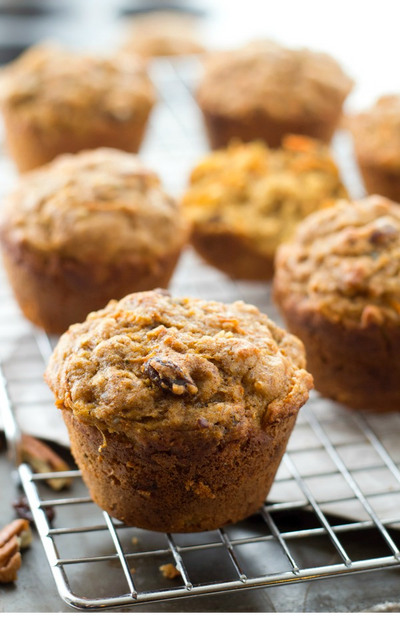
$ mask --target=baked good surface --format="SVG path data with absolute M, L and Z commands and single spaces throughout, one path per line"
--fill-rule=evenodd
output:
M 53 288 L 66 288 L 72 298 L 70 303 L 72 318 L 60 331 L 65 330 L 71 322 L 83 320 L 89 312 L 105 305 L 112 298 L 140 289 L 141 279 L 150 281 L 149 287 L 165 286 L 187 237 L 187 227 L 180 214 L 177 204 L 163 189 L 159 178 L 134 156 L 117 150 L 103 149 L 61 156 L 51 163 L 22 177 L 15 191 L 4 201 L 0 233 L 6 264 L 16 278 L 12 281 L 18 298 L 29 298 L 29 309 L 34 305 L 32 300 L 36 298 L 38 307 L 43 296 L 44 282 L 48 277 L 49 297 Z M 37 293 L 28 293 L 35 276 L 38 281 Z M 19 269 L 27 274 L 20 279 L 13 273 Z M 60 300 L 60 314 L 67 304 Z M 73 318 L 78 300 L 77 317 Z
M 350 127 L 353 135 L 356 155 L 367 190 L 371 193 L 378 193 L 396 201 L 400 201 L 400 95 L 388 95 L 380 98 L 373 106 L 357 115 L 351 120 Z
M 227 149 L 213 152 L 197 165 L 191 174 L 190 183 L 182 201 L 184 213 L 193 225 L 192 239 L 196 248 L 206 260 L 236 278 L 269 280 L 272 276 L 274 256 L 278 245 L 292 236 L 299 222 L 309 214 L 333 203 L 339 198 L 347 197 L 347 192 L 340 178 L 339 172 L 328 148 L 320 142 L 307 137 L 290 135 L 286 137 L 281 149 L 271 150 L 261 142 L 245 143 L 231 143 Z
M 306 347 L 309 367 L 314 376 L 316 389 L 351 406 L 385 411 L 400 408 L 400 388 L 398 382 L 400 371 L 400 205 L 379 196 L 371 196 L 363 200 L 350 202 L 343 201 L 330 208 L 311 215 L 300 225 L 294 238 L 278 250 L 274 286 L 275 297 L 291 330 L 302 339 Z
M 126 52 L 137 54 L 142 57 L 147 58 L 162 56 L 178 56 L 204 53 L 204 48 L 196 31 L 196 21 L 192 16 L 168 12 L 156 11 L 151 13 L 135 17 L 129 24 L 129 32 L 127 40 L 122 49 Z
M 228 134 L 247 140 L 262 138 L 272 147 L 278 146 L 284 134 L 291 133 L 305 134 L 329 141 L 339 120 L 343 104 L 352 87 L 353 83 L 336 61 L 326 54 L 305 49 L 289 49 L 267 40 L 256 41 L 236 50 L 223 51 L 209 55 L 205 61 L 204 74 L 200 82 L 197 95 L 200 106 L 205 114 L 212 145 L 217 147 L 227 142 Z
M 69 428 L 73 451 L 97 503 L 127 523 L 152 529 L 182 531 L 207 530 L 249 515 L 261 505 L 271 484 L 299 409 L 306 400 L 312 383 L 310 375 L 305 371 L 304 350 L 299 340 L 278 327 L 255 307 L 239 302 L 230 304 L 175 297 L 159 290 L 130 295 L 118 302 L 113 301 L 104 310 L 91 314 L 84 323 L 72 326 L 61 338 L 47 369 L 46 377 Z
M 132 55 L 122 55 L 108 58 L 87 54 L 77 54 L 52 45 L 38 45 L 31 48 L 15 61 L 3 68 L 0 77 L 0 102 L 5 122 L 8 147 L 20 170 L 24 171 L 42 165 L 61 153 L 73 152 L 100 147 L 111 147 L 132 151 L 138 150 L 150 112 L 155 102 L 155 90 L 140 58 Z

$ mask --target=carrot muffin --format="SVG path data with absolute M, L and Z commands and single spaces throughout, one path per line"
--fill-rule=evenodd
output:
M 284 452 L 299 409 L 307 400 L 313 379 L 305 370 L 304 350 L 300 341 L 278 327 L 255 307 L 239 302 L 227 304 L 190 298 L 174 298 L 167 291 L 157 290 L 127 296 L 119 302 L 113 301 L 103 310 L 90 314 L 84 323 L 74 325 L 61 337 L 47 368 L 46 379 L 55 396 L 69 431 L 72 450 L 93 499 L 99 506 L 127 524 L 156 531 L 187 532 L 211 530 L 246 517 L 256 511 L 265 500 Z
M 155 92 L 142 61 L 137 58 L 125 56 L 111 59 L 87 55 L 79 55 L 54 46 L 39 45 L 30 49 L 15 61 L 2 70 L 0 81 L 0 104 L 4 118 L 8 148 L 20 171 L 25 171 L 45 164 L 61 153 L 75 153 L 85 149 L 94 149 L 100 147 L 110 147 L 130 152 L 137 152 L 141 143 L 149 115 L 155 100 Z
M 62 333 L 71 323 L 84 320 L 89 312 L 104 307 L 112 298 L 119 298 L 133 292 L 167 285 L 187 237 L 188 232 L 175 201 L 165 193 L 157 176 L 142 165 L 135 156 L 108 147 L 73 155 L 62 155 L 48 165 L 22 176 L 18 188 L 6 199 L 0 226 L 0 238 L 5 266 L 18 303 L 27 318 L 51 333 Z
M 127 40 L 122 49 L 126 52 L 136 54 L 147 59 L 162 56 L 177 56 L 199 54 L 204 52 L 204 48 L 196 31 L 196 20 L 191 16 L 164 11 L 157 11 L 152 13 L 137 16 L 130 22 Z
M 204 71 L 197 93 L 199 105 L 203 112 L 211 146 L 215 148 L 226 146 L 233 137 L 246 141 L 263 138 L 271 148 L 279 146 L 283 137 L 288 133 L 308 135 L 329 143 L 341 117 L 343 104 L 354 84 L 334 59 L 326 54 L 303 49 L 294 50 L 285 48 L 270 41 L 256 41 L 236 50 L 215 53 L 206 59 Z
M 274 286 L 274 295 L 289 329 L 306 344 L 308 368 L 314 376 L 316 389 L 326 396 L 355 408 L 387 411 L 400 410 L 400 205 L 379 196 L 372 196 L 356 202 L 343 201 L 332 207 L 309 216 L 300 226 L 295 237 L 278 250 Z
M 213 152 L 193 170 L 190 185 L 183 199 L 184 213 L 193 225 L 192 241 L 195 248 L 207 261 L 234 278 L 256 280 L 268 280 L 272 277 L 275 251 L 279 244 L 290 237 L 301 220 L 310 213 L 334 203 L 335 199 L 347 197 L 347 193 L 340 179 L 338 170 L 327 147 L 315 140 L 307 137 L 293 135 L 285 137 L 282 149 L 272 150 L 261 142 L 243 143 L 231 143 L 227 149 Z
M 362 112 L 352 119 L 350 126 L 353 135 L 356 155 L 365 186 L 369 193 L 378 193 L 400 203 L 400 95 L 383 96 L 368 110 Z

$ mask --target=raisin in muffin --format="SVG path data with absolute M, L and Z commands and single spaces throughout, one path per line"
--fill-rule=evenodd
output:
M 369 109 L 358 114 L 350 122 L 350 126 L 353 136 L 356 156 L 364 182 L 368 193 L 377 193 L 400 203 L 400 95 L 383 96 Z
M 157 176 L 142 165 L 136 156 L 107 147 L 74 155 L 62 155 L 48 165 L 23 175 L 16 190 L 6 199 L 0 224 L 0 238 L 5 266 L 18 303 L 27 318 L 51 333 L 63 333 L 71 323 L 84 320 L 89 312 L 104 307 L 112 298 L 118 298 L 135 291 L 167 286 L 188 234 L 188 229 L 181 216 L 177 204 L 163 189 Z
M 268 280 L 272 278 L 275 252 L 279 244 L 290 237 L 301 220 L 310 213 L 333 203 L 336 199 L 347 197 L 347 192 L 340 179 L 338 170 L 327 147 L 315 140 L 304 136 L 286 136 L 282 149 L 272 150 L 261 142 L 243 143 L 231 143 L 227 149 L 215 151 L 205 158 L 192 172 L 189 187 L 182 201 L 184 213 L 192 224 L 192 242 L 197 251 L 210 263 L 234 278 L 256 280 Z
M 239 302 L 228 304 L 189 298 L 174 298 L 165 291 L 158 290 L 130 295 L 118 302 L 114 300 L 103 310 L 90 314 L 84 323 L 74 325 L 61 337 L 47 368 L 46 379 L 55 396 L 69 431 L 72 451 L 94 500 L 101 507 L 127 524 L 158 531 L 185 532 L 211 530 L 254 513 L 264 502 L 285 449 L 299 409 L 307 400 L 313 379 L 305 370 L 304 350 L 300 341 L 278 327 L 255 307 Z
M 19 58 L 2 70 L 0 80 L 0 104 L 4 118 L 8 148 L 19 170 L 24 171 L 43 165 L 63 153 L 74 153 L 87 149 L 110 147 L 130 152 L 138 152 L 144 134 L 150 112 L 155 101 L 155 92 L 142 61 L 135 57 L 122 55 L 114 58 L 105 58 L 93 55 L 73 53 L 54 46 L 39 45 L 30 49 Z
M 256 41 L 236 50 L 217 52 L 206 58 L 204 70 L 197 93 L 198 102 L 203 112 L 211 146 L 217 148 L 227 145 L 232 138 L 239 138 L 244 141 L 264 139 L 271 148 L 279 146 L 283 137 L 288 133 L 308 135 L 329 142 L 341 118 L 343 104 L 354 84 L 334 59 L 325 54 L 304 49 L 291 50 L 270 41 Z
M 314 376 L 316 389 L 326 396 L 355 408 L 387 411 L 400 409 L 400 205 L 379 196 L 372 196 L 363 200 L 352 202 L 342 201 L 333 207 L 311 215 L 300 225 L 295 238 L 278 250 L 274 286 L 275 297 L 290 330 L 305 343 L 309 370 Z

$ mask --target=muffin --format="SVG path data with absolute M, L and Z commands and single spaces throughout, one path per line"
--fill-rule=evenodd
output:
M 300 226 L 295 237 L 278 250 L 274 283 L 274 296 L 289 329 L 303 341 L 306 347 L 308 367 L 314 377 L 316 389 L 326 396 L 356 409 L 383 411 L 400 410 L 400 205 L 379 196 L 371 196 L 359 201 L 343 201 L 332 207 L 309 216 Z
M 272 278 L 275 252 L 279 244 L 290 237 L 301 220 L 308 214 L 333 203 L 339 198 L 347 198 L 347 192 L 340 179 L 339 173 L 327 147 L 314 139 L 294 135 L 285 137 L 282 149 L 270 150 L 263 142 L 241 143 L 232 143 L 224 150 L 215 151 L 205 158 L 192 172 L 189 187 L 182 201 L 184 213 L 192 225 L 192 242 L 196 250 L 205 260 L 234 278 L 253 280 L 268 280 Z
M 246 517 L 256 511 L 264 502 L 285 449 L 299 409 L 307 400 L 313 379 L 305 370 L 304 350 L 300 341 L 278 327 L 255 307 L 239 302 L 227 304 L 190 298 L 174 298 L 167 291 L 158 290 L 128 295 L 119 302 L 113 301 L 103 310 L 90 314 L 84 323 L 73 325 L 61 338 L 48 365 L 46 377 L 68 428 L 72 451 L 93 499 L 100 507 L 127 524 L 150 530 L 172 532 L 191 532 L 211 530 Z
M 62 333 L 72 323 L 84 320 L 89 312 L 104 307 L 111 299 L 120 298 L 132 292 L 167 286 L 188 235 L 188 229 L 181 216 L 176 202 L 165 193 L 157 176 L 142 165 L 136 156 L 107 147 L 74 155 L 62 155 L 46 166 L 23 175 L 16 189 L 5 201 L 0 228 L 0 237 L 5 267 L 16 298 L 25 316 L 31 321 L 51 333 Z
M 2 70 L 0 81 L 0 104 L 4 119 L 8 149 L 18 168 L 22 172 L 38 167 L 54 159 L 57 155 L 102 147 L 110 147 L 130 152 L 138 152 L 144 134 L 150 112 L 155 101 L 155 92 L 142 61 L 132 56 L 122 55 L 113 59 L 87 55 L 79 55 L 57 47 L 41 45 L 30 49 L 19 58 Z
M 246 141 L 262 139 L 271 147 L 278 147 L 286 134 L 301 134 L 314 137 L 325 142 L 329 142 L 341 118 L 343 104 L 354 84 L 334 59 L 325 54 L 303 49 L 294 50 L 285 48 L 270 41 L 256 41 L 236 50 L 219 52 L 210 55 L 206 60 L 197 95 L 199 105 L 203 113 L 210 142 L 213 148 L 225 147 L 233 137 Z
M 126 42 L 123 47 L 123 51 L 136 54 L 146 59 L 163 56 L 177 56 L 199 54 L 204 52 L 204 48 L 196 31 L 196 21 L 191 15 L 164 11 L 156 11 L 151 13 L 137 16 L 129 23 L 129 29 Z
M 356 156 L 367 192 L 380 194 L 395 201 L 400 203 L 400 95 L 391 95 L 380 98 L 371 108 L 356 115 L 350 122 L 350 127 L 353 137 Z

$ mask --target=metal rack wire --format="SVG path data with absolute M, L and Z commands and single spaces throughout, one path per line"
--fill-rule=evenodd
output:
M 377 415 L 351 411 L 314 395 L 302 410 L 267 503 L 259 513 L 240 523 L 207 533 L 184 535 L 159 534 L 124 526 L 99 509 L 90 499 L 78 470 L 51 476 L 72 477 L 73 487 L 57 497 L 44 484 L 49 475 L 35 475 L 25 463 L 19 466 L 19 473 L 60 597 L 73 607 L 88 610 L 127 607 L 154 601 L 294 583 L 400 566 L 400 414 Z M 12 460 L 19 465 L 19 442 L 21 428 L 35 434 L 35 422 L 58 418 L 51 395 L 41 378 L 54 340 L 33 328 L 21 317 L 4 277 L 0 275 L 0 406 Z M 179 193 L 193 164 L 207 148 L 198 111 L 191 95 L 197 64 L 196 58 L 172 62 L 167 59 L 154 63 L 153 76 L 161 100 L 141 156 L 159 172 L 170 191 Z M 240 298 L 254 304 L 279 322 L 267 286 L 231 280 L 205 264 L 188 249 L 171 283 L 171 292 L 230 301 Z M 344 173 L 357 195 L 358 180 L 342 141 L 339 148 Z M 0 165 L 0 173 L 9 183 L 12 175 L 4 158 Z M 45 512 L 47 505 L 58 510 L 54 525 L 50 524 Z M 166 564 L 172 564 L 176 577 L 168 578 L 162 573 Z

